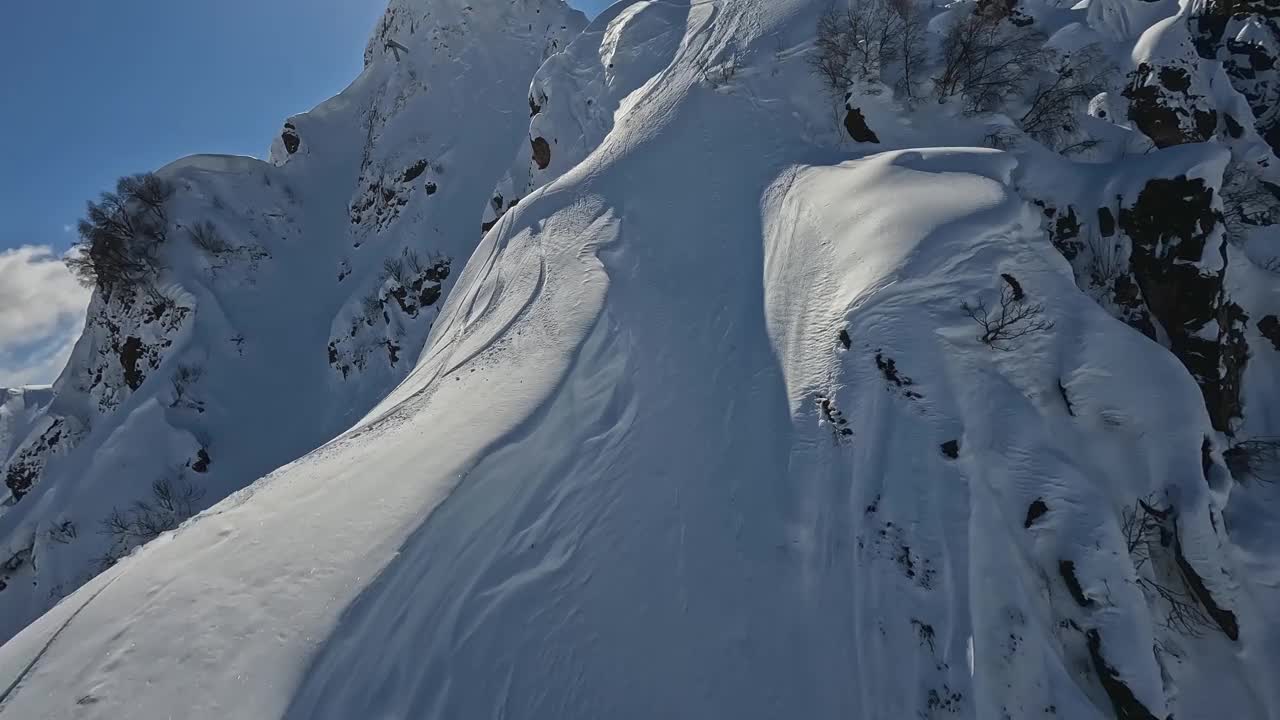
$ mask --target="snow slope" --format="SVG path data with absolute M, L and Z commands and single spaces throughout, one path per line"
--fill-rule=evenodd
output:
M 0 637 L 4 640 L 153 533 L 112 531 L 112 520 L 143 517 L 139 502 L 156 507 L 169 526 L 319 446 L 357 421 L 410 370 L 461 264 L 478 242 L 484 201 L 514 152 L 527 121 L 526 83 L 543 59 L 565 45 L 585 24 L 585 17 L 556 0 L 471 4 L 456 0 L 397 2 L 391 4 L 370 41 L 364 72 L 342 94 L 287 122 L 267 162 L 245 157 L 199 156 L 179 160 L 157 172 L 176 188 L 167 210 L 170 228 L 163 252 L 165 268 L 149 291 L 93 295 L 86 328 L 42 413 L 9 437 L 9 420 L 0 420 L 0 474 L 8 496 L 0 510 L 0 557 L 9 586 L 0 593 Z M 205 226 L 222 242 L 198 248 L 193 233 Z M 157 482 L 179 499 L 174 508 L 160 499 Z
M 1210 335 L 1160 303 L 1167 248 L 1207 248 L 1168 264 L 1243 290 L 1233 297 L 1253 310 L 1274 298 L 1275 280 L 1236 269 L 1213 221 L 1180 235 L 1142 222 L 1143 194 L 1170 181 L 1219 189 L 1231 149 L 1224 143 L 1180 143 L 1125 158 L 1145 141 L 1134 126 L 1101 131 L 1125 138 L 1076 163 L 1028 145 L 1005 152 L 977 147 L 993 120 L 901 106 L 890 93 L 853 95 L 880 143 L 848 143 L 807 60 L 821 3 L 806 0 L 636 1 L 612 7 L 532 77 L 533 116 L 510 170 L 496 169 L 486 233 L 448 294 L 413 371 L 352 428 L 106 569 L 0 648 L 0 718 L 886 717 L 1269 718 L 1280 716 L 1273 671 L 1279 653 L 1274 489 L 1232 477 L 1223 455 L 1233 439 L 1273 433 L 1267 348 L 1255 348 L 1242 375 L 1243 410 L 1210 402 L 1231 395 L 1233 356 L 1205 371 L 1190 340 Z M 1071 256 L 1068 216 L 1089 222 L 1118 197 L 1116 240 L 1144 299 L 1124 305 L 1119 283 L 1090 285 L 1087 242 Z M 1001 350 L 984 345 L 966 308 L 1013 293 L 1040 307 L 1038 329 Z M 1164 4 L 1093 28 L 1127 43 L 1186 9 Z M 1152 587 L 1176 588 L 1201 619 L 1187 633 Z M 1223 200 L 1211 189 L 1184 199 L 1221 213 Z M 1126 535 L 1127 520 L 1145 517 L 1152 531 Z M 1079 7 L 1069 22 L 1093 22 L 1099 9 Z

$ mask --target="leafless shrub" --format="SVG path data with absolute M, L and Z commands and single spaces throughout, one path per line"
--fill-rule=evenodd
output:
M 942 70 L 935 83 L 935 92 L 940 101 L 958 95 L 963 98 L 965 111 L 972 113 L 992 111 L 1021 88 L 1027 76 L 1047 66 L 1054 54 L 1043 46 L 1047 38 L 1037 31 L 1003 22 L 997 14 L 975 12 L 962 14 L 946 31 L 942 43 Z
M 1223 220 L 1228 240 L 1237 244 L 1243 241 L 1251 227 L 1269 226 L 1280 222 L 1280 189 L 1258 177 L 1255 169 L 1248 164 L 1233 160 L 1224 170 L 1221 194 L 1223 205 Z
M 852 0 L 843 11 L 834 5 L 819 19 L 815 44 L 817 51 L 811 61 L 816 73 L 820 75 L 831 95 L 842 102 L 852 83 L 859 80 L 884 81 L 886 68 L 893 66 L 900 70 L 896 88 L 905 99 L 914 99 L 913 89 L 926 59 L 924 39 L 925 28 L 913 4 L 907 0 Z
M 98 201 L 88 203 L 85 217 L 79 221 L 77 228 L 79 238 L 66 261 L 67 266 L 82 283 L 88 286 L 96 285 L 105 290 L 135 286 L 153 278 L 158 271 L 158 246 L 167 240 L 168 221 L 165 205 L 174 192 L 172 184 L 152 174 L 120 177 L 115 192 L 104 192 Z
M 362 316 L 365 323 L 370 326 L 374 326 L 382 316 L 383 312 L 382 302 L 379 296 L 376 292 L 371 292 L 361 298 L 361 306 Z
M 416 276 L 421 274 L 423 269 L 421 259 L 417 252 L 410 248 L 406 248 L 403 252 L 403 257 L 404 263 L 409 272 Z
M 1168 629 L 1188 637 L 1199 637 L 1216 626 L 1187 588 L 1176 561 L 1177 543 L 1176 519 L 1171 508 L 1160 509 L 1149 496 L 1123 509 L 1121 526 L 1128 552 L 1136 572 L 1138 585 L 1149 603 L 1158 604 L 1164 612 L 1162 624 Z
M 115 508 L 103 521 L 101 532 L 111 538 L 111 545 L 100 561 L 103 568 L 113 565 L 135 548 L 149 542 L 165 532 L 175 529 L 184 521 L 192 516 L 198 503 L 204 495 L 204 490 L 191 485 L 180 475 L 175 479 L 161 478 L 152 483 L 151 496 L 148 500 L 138 500 L 126 509 Z
M 1015 129 L 1005 126 L 997 126 L 988 131 L 983 140 L 984 146 L 994 149 L 1003 150 L 1008 150 L 1015 146 L 1019 137 Z
M 48 538 L 52 541 L 61 544 L 68 544 L 77 538 L 78 534 L 78 529 L 74 522 L 70 520 L 66 520 L 53 526 L 47 531 Z
M 177 365 L 171 380 L 174 398 L 169 406 L 174 407 L 186 407 L 204 412 L 204 403 L 192 397 L 191 389 L 203 376 L 203 368 L 195 365 Z
M 704 68 L 702 72 L 704 80 L 713 87 L 718 88 L 728 84 L 734 79 L 743 66 L 738 54 L 735 52 L 730 54 L 729 59 L 725 62 L 710 68 Z
M 218 256 L 231 252 L 233 248 L 225 239 L 215 225 L 209 221 L 202 221 L 196 223 L 189 228 L 188 232 L 192 241 L 199 249 L 212 256 Z
M 1001 289 L 998 308 L 989 307 L 985 299 L 981 298 L 975 304 L 965 303 L 961 307 L 971 319 L 978 324 L 982 332 L 977 338 L 982 343 L 996 350 L 1008 351 L 1016 348 L 1020 340 L 1033 334 L 1050 330 L 1055 324 L 1043 317 L 1044 307 L 1039 303 L 1030 303 L 1015 281 L 1006 276 L 1006 283 Z
M 407 284 L 406 265 L 404 257 L 390 257 L 383 260 L 383 271 L 382 276 L 384 279 L 391 278 L 402 284 Z
M 1222 454 L 1231 474 L 1239 481 L 1244 482 L 1247 477 L 1266 484 L 1274 483 L 1280 475 L 1280 437 L 1266 437 L 1237 442 Z
M 1089 45 L 1058 59 L 1050 77 L 1039 82 L 1030 96 L 1029 107 L 1019 121 L 1020 126 L 1029 135 L 1047 147 L 1062 151 L 1081 152 L 1097 142 L 1085 139 L 1074 143 L 1068 142 L 1079 133 L 1079 107 L 1107 89 L 1109 80 L 1115 71 L 1098 45 Z M 1053 54 L 1046 50 L 1046 59 Z

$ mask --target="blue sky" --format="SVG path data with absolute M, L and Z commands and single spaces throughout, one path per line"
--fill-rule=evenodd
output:
M 179 157 L 197 152 L 263 155 L 286 116 L 308 109 L 344 88 L 360 71 L 364 45 L 387 0 L 46 0 L 8 3 L 0 31 L 0 205 L 6 221 L 0 225 L 0 385 L 51 381 L 59 368 L 87 297 L 64 284 L 49 267 L 74 238 L 70 230 L 86 203 L 122 175 L 153 169 Z M 569 0 L 592 15 L 612 0 Z M 42 250 L 20 252 L 25 245 Z

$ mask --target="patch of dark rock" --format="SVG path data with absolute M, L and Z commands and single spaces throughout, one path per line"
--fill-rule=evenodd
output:
M 842 329 L 839 334 L 839 340 L 842 346 L 847 350 L 851 348 L 851 338 L 847 330 L 848 329 Z
M 1001 276 L 1004 281 L 1008 284 L 1013 294 L 1013 300 L 1018 301 L 1022 300 L 1026 297 L 1022 287 L 1017 279 L 1009 273 L 1002 273 Z
M 1030 503 L 1024 524 L 1024 529 L 1029 529 L 1037 520 L 1048 512 L 1048 508 L 1043 499 L 1038 499 Z
M 1268 339 L 1277 351 L 1280 351 L 1280 317 L 1274 314 L 1265 316 L 1257 322 L 1257 328 L 1264 338 Z
M 286 123 L 281 136 L 286 151 L 291 155 L 296 153 L 300 147 L 300 137 L 295 128 L 291 123 Z
M 940 450 L 945 457 L 952 459 L 957 459 L 959 455 L 959 444 L 958 440 L 950 440 L 940 444 Z
M 949 686 L 944 684 L 941 693 L 935 689 L 929 689 L 927 704 L 930 710 L 933 711 L 941 710 L 951 713 L 959 713 L 962 708 L 961 703 L 963 699 L 962 693 L 950 690 Z
M 1131 83 L 1122 93 L 1130 100 L 1128 118 L 1160 148 L 1189 143 L 1206 141 L 1211 138 L 1217 123 L 1217 111 L 1197 106 L 1204 99 L 1190 93 L 1191 77 L 1184 68 L 1162 67 L 1158 71 L 1147 63 L 1141 63 L 1131 76 Z
M 1170 67 L 1163 67 L 1159 70 L 1158 75 L 1161 85 L 1171 91 L 1185 93 L 1191 88 L 1191 79 L 1189 74 L 1185 69 Z
M 544 170 L 548 167 L 551 161 L 551 150 L 550 145 L 543 137 L 536 137 L 531 142 L 533 158 L 539 169 Z
M 401 178 L 402 182 L 410 182 L 418 178 L 425 172 L 428 167 L 428 161 L 425 159 L 420 159 L 404 171 Z
M 1097 210 L 1100 233 L 1105 237 L 1110 237 L 1114 235 L 1116 226 L 1115 219 L 1110 209 L 1106 207 L 1102 207 Z
M 1197 53 L 1202 59 L 1217 60 L 1217 51 L 1221 44 L 1228 22 L 1230 13 L 1223 13 L 1212 12 L 1193 16 L 1189 19 L 1188 24 Z
M 537 115 L 541 112 L 541 106 L 536 102 L 531 95 L 528 99 L 530 110 L 530 117 L 533 117 Z
M 1243 315 L 1233 303 L 1222 302 L 1223 272 L 1204 273 L 1199 266 L 1210 252 L 1221 254 L 1224 246 L 1206 247 L 1219 218 L 1213 207 L 1214 189 L 1199 178 L 1174 177 L 1148 180 L 1132 207 L 1120 210 L 1119 225 L 1133 241 L 1129 267 L 1149 310 L 1168 333 L 1171 350 L 1184 363 L 1201 388 L 1215 430 L 1229 432 L 1230 418 L 1239 415 L 1240 404 L 1237 377 L 1242 371 L 1248 352 L 1243 348 L 1224 350 L 1224 345 L 1239 328 Z M 1217 338 L 1204 338 L 1199 331 L 1213 320 L 1220 330 Z M 1220 372 L 1220 365 L 1233 365 Z
M 425 191 L 428 196 L 433 195 L 438 191 L 437 183 L 433 182 L 427 182 L 425 186 Z
M 1074 260 L 1083 247 L 1083 243 L 1078 240 L 1080 227 L 1079 222 L 1073 207 L 1068 206 L 1065 212 L 1059 215 L 1050 227 L 1051 240 L 1057 249 L 1069 260 Z
M 389 340 L 385 342 L 388 353 L 390 363 L 394 365 L 398 362 L 400 349 L 397 343 Z
M 1094 601 L 1086 596 L 1076 574 L 1074 562 L 1069 560 L 1062 560 L 1059 564 L 1059 570 L 1070 593 L 1080 607 L 1090 607 L 1094 605 Z
M 1232 115 L 1224 113 L 1224 119 L 1227 130 L 1230 136 L 1237 139 L 1243 136 L 1244 132 L 1244 128 L 1238 123 Z
M 1072 403 L 1067 389 L 1060 379 L 1057 383 L 1058 388 L 1067 410 L 1070 416 L 1075 416 L 1074 407 L 1073 403 Z
M 139 362 L 142 358 L 143 350 L 141 339 L 137 337 L 131 336 L 125 340 L 119 352 L 120 361 L 126 383 L 132 390 L 138 390 L 145 377 L 139 366 Z
M 210 467 L 211 459 L 205 448 L 200 448 L 197 454 L 196 461 L 191 464 L 191 469 L 198 473 L 206 473 Z
M 1098 630 L 1090 629 L 1086 634 L 1089 651 L 1094 669 L 1113 706 L 1117 720 L 1158 720 L 1155 716 L 1139 701 L 1133 691 L 1124 683 L 1116 669 L 1108 663 L 1102 653 L 1102 640 Z
M 896 361 L 892 358 L 885 357 L 882 352 L 878 351 L 875 356 L 875 361 L 877 366 L 887 380 L 900 387 L 914 385 L 913 380 L 899 372 L 896 366 Z
M 844 125 L 851 138 L 856 142 L 865 143 L 880 143 L 878 137 L 868 126 L 865 117 L 859 108 L 848 108 L 846 116 L 844 120 Z

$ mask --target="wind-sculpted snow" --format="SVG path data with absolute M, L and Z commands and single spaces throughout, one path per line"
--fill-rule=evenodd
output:
M 1230 169 L 1265 152 L 1257 131 L 1204 143 L 1147 130 L 1197 131 L 1195 103 L 1164 108 L 1193 123 L 1145 125 L 1127 110 L 1184 88 L 1225 111 L 1244 112 L 1178 25 L 1196 8 L 1121 0 L 1088 7 L 1022 7 L 1008 17 L 1043 26 L 1046 42 L 1079 49 L 1099 40 L 1121 74 L 1080 120 L 1090 144 L 1069 159 L 1017 133 L 1016 112 L 966 115 L 955 101 L 911 103 L 886 84 L 863 83 L 835 99 L 812 70 L 813 33 L 826 4 L 804 0 L 619 3 L 543 64 L 520 101 L 520 122 L 475 197 L 491 195 L 479 246 L 455 257 L 424 345 L 394 333 L 425 306 L 396 230 L 457 175 L 436 170 L 432 153 L 352 152 L 343 160 L 357 191 L 325 189 L 325 222 L 351 227 L 335 281 L 375 290 L 367 319 L 347 294 L 326 297 L 326 325 L 306 332 L 348 369 L 315 362 L 332 386 L 373 381 L 352 359 L 361 340 L 394 340 L 413 369 L 349 430 L 119 561 L 0 647 L 0 718 L 846 718 L 1275 718 L 1280 705 L 1271 675 L 1279 651 L 1276 491 L 1240 459 L 1240 445 L 1275 433 L 1274 279 L 1255 259 L 1275 230 L 1256 212 L 1238 238 Z M 286 127 L 274 156 L 281 172 L 330 173 L 313 137 L 345 129 L 343 97 Z M 404 51 L 398 32 L 422 33 L 397 1 L 369 52 L 370 69 Z M 406 261 L 399 278 L 353 260 L 381 242 Z M 935 30 L 974 8 L 958 4 L 929 19 Z M 370 115 L 358 141 L 395 132 Z M 474 240 L 477 214 L 455 225 Z
M 470 4 L 450 2 L 393 2 L 370 43 L 365 70 L 342 94 L 286 122 L 267 162 L 245 157 L 199 156 L 181 159 L 156 172 L 174 188 L 165 210 L 160 272 L 142 288 L 95 293 L 83 335 L 39 416 L 0 420 L 0 473 L 8 494 L 0 511 L 0 639 L 6 639 L 77 587 L 153 536 L 333 438 L 379 402 L 412 368 L 462 263 L 473 248 L 486 197 L 520 143 L 528 79 L 546 57 L 566 45 L 586 19 L 557 0 Z

